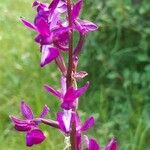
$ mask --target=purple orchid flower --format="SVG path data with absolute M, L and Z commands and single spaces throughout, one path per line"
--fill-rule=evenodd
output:
M 35 37 L 35 41 L 41 45 L 41 50 L 42 54 L 41 61 L 41 67 L 43 67 L 48 64 L 52 61 L 56 59 L 59 55 L 59 53 L 60 49 L 65 51 L 69 49 L 65 46 L 68 46 L 69 33 L 68 35 L 69 28 L 63 27 L 60 22 L 60 15 L 66 11 L 67 10 L 65 2 L 62 0 L 53 0 L 51 4 L 43 3 L 36 1 L 33 3 L 33 7 L 37 7 L 37 14 L 35 18 L 34 23 L 32 23 L 24 19 L 21 19 L 22 22 L 25 26 L 34 31 L 37 32 L 37 36 Z
M 83 87 L 76 89 L 73 87 L 68 88 L 68 90 L 66 90 L 66 79 L 67 78 L 63 77 L 61 79 L 61 88 L 62 86 L 61 92 L 47 85 L 44 85 L 45 90 L 49 92 L 55 96 L 58 97 L 61 102 L 62 102 L 61 105 L 62 108 L 67 110 L 75 108 L 76 106 L 75 102 L 77 99 L 78 98 L 85 93 L 89 86 L 89 82 L 86 83 Z
M 45 137 L 44 133 L 40 130 L 38 126 L 39 126 L 39 119 L 41 118 L 43 118 L 48 114 L 49 110 L 48 106 L 45 105 L 42 112 L 38 118 L 38 119 L 34 119 L 33 113 L 31 108 L 23 101 L 21 103 L 21 111 L 25 119 L 24 120 L 20 119 L 18 119 L 18 118 L 14 116 L 10 116 L 12 123 L 13 123 L 16 130 L 21 132 L 25 132 L 26 134 L 26 145 L 30 147 L 35 144 L 39 144 L 44 141 L 46 137 Z
M 95 30 L 99 27 L 97 25 L 91 22 L 86 20 L 82 20 L 78 18 L 79 15 L 83 4 L 83 0 L 79 0 L 73 7 L 72 12 L 72 19 L 74 23 L 74 28 L 80 32 L 81 34 L 85 34 Z
M 78 2 L 75 2 L 77 3 L 73 6 L 72 11 L 72 17 L 73 25 L 73 29 L 78 31 L 80 36 L 79 39 L 78 43 L 74 51 L 74 55 L 76 55 L 77 56 L 81 50 L 83 46 L 85 37 L 87 33 L 88 34 L 90 32 L 94 31 L 98 29 L 98 26 L 95 24 L 89 21 L 85 20 L 81 20 L 79 17 L 80 12 L 83 4 L 83 0 L 78 0 Z
M 78 115 L 73 112 L 71 111 L 73 110 L 64 110 L 64 112 L 58 112 L 57 115 L 57 120 L 59 123 L 59 124 L 61 131 L 63 131 L 65 133 L 69 133 L 70 131 L 70 127 L 72 122 L 75 122 L 76 126 L 76 131 L 80 133 L 86 131 L 91 128 L 94 124 L 95 122 L 93 117 L 92 116 L 86 119 L 86 120 L 83 125 L 80 120 Z
M 67 134 L 71 132 L 71 127 L 73 122 L 74 123 L 76 128 L 76 135 L 78 150 L 81 150 L 82 145 L 81 144 L 82 137 L 81 133 L 86 131 L 91 128 L 94 124 L 95 122 L 93 117 L 86 118 L 88 119 L 82 124 L 79 118 L 78 114 L 77 114 L 73 112 L 71 111 L 73 110 L 64 110 L 64 112 L 58 112 L 57 115 L 57 122 L 58 120 L 60 130 L 64 133 Z

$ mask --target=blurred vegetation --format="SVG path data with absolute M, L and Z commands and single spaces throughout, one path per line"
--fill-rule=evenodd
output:
M 117 138 L 119 145 L 119 150 L 148 150 L 150 146 L 150 58 L 150 5 L 149 0 L 86 0 L 82 14 L 82 18 L 86 18 L 95 22 L 100 26 L 98 32 L 91 33 L 87 38 L 80 60 L 80 69 L 88 71 L 89 75 L 85 80 L 89 80 L 91 84 L 90 88 L 86 94 L 80 99 L 80 105 L 79 110 L 83 120 L 88 116 L 92 114 L 96 119 L 96 126 L 88 132 L 89 136 L 96 137 L 103 147 L 113 135 Z M 50 66 L 43 69 L 39 68 L 40 55 L 38 46 L 33 42 L 34 33 L 25 28 L 19 21 L 19 17 L 23 16 L 31 21 L 35 13 L 31 7 L 32 0 L 6 0 L 0 2 L 1 17 L 0 18 L 0 133 L 0 150 L 23 150 L 27 149 L 24 143 L 24 134 L 15 132 L 7 115 L 14 114 L 20 116 L 19 107 L 20 99 L 25 99 L 32 107 L 36 115 L 39 114 L 44 104 L 48 104 L 52 110 L 48 117 L 54 118 L 59 105 L 58 101 L 43 90 L 43 84 L 46 83 L 59 87 L 58 77 L 61 75 L 55 70 L 55 64 L 51 64 Z M 59 132 L 54 129 L 42 126 L 48 137 L 44 143 L 30 149 L 37 150 L 35 149 L 56 150 L 63 149 L 63 137 Z

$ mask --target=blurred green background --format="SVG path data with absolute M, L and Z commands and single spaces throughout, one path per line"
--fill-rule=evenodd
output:
M 119 145 L 119 150 L 149 150 L 150 146 L 150 4 L 149 0 L 85 0 L 84 9 L 82 13 L 82 17 L 97 23 L 100 27 L 98 31 L 92 33 L 88 36 L 85 44 L 83 53 L 81 54 L 79 68 L 88 72 L 89 76 L 80 83 L 81 86 L 85 81 L 89 80 L 91 84 L 90 88 L 86 94 L 81 97 L 79 111 L 83 121 L 90 114 L 95 115 L 96 123 L 95 127 L 88 132 L 88 136 L 97 138 L 102 148 L 113 135 L 117 138 Z M 55 113 L 59 108 L 59 104 L 57 100 L 43 90 L 43 84 L 47 83 L 58 88 L 59 84 L 58 77 L 60 76 L 54 63 L 43 69 L 39 68 L 40 55 L 38 46 L 34 43 L 33 38 L 35 34 L 31 31 L 25 28 L 19 21 L 19 17 L 24 17 L 32 21 L 35 12 L 31 7 L 32 0 L 0 0 L 0 88 L 0 150 L 24 150 L 28 149 L 25 145 L 24 138 L 24 134 L 15 132 L 7 115 L 13 114 L 21 117 L 19 106 L 20 100 L 24 99 L 30 104 L 34 111 L 36 116 L 40 113 L 43 105 L 46 104 L 51 108 L 51 112 L 48 117 L 55 118 Z M 33 150 L 62 150 L 64 143 L 63 137 L 59 132 L 54 129 L 41 126 L 48 136 L 45 142 L 40 145 L 30 148 Z

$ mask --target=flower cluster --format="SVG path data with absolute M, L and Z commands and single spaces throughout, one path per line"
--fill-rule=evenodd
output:
M 21 20 L 25 26 L 33 30 L 37 33 L 37 37 L 36 35 L 35 40 L 40 46 L 41 52 L 42 53 L 41 60 L 41 67 L 43 67 L 48 64 L 59 56 L 62 51 L 67 52 L 68 52 L 69 46 L 68 48 L 69 42 L 69 33 L 71 29 L 76 31 L 79 32 L 79 33 L 82 38 L 86 34 L 97 29 L 97 26 L 93 23 L 86 20 L 81 20 L 79 17 L 80 12 L 83 2 L 83 0 L 79 0 L 77 3 L 72 6 L 71 19 L 72 17 L 72 26 L 69 26 L 67 19 L 67 5 L 66 0 L 53 0 L 51 4 L 43 3 L 36 1 L 33 3 L 33 7 L 37 7 L 37 14 L 34 20 L 34 24 L 24 19 L 21 19 Z M 79 51 L 81 50 L 76 48 L 74 53 L 78 53 L 75 51 Z M 77 47 L 82 47 L 81 45 Z
M 43 67 L 47 65 L 53 61 L 55 61 L 57 66 L 60 70 L 61 74 L 61 90 L 57 90 L 54 88 L 46 84 L 44 85 L 44 89 L 51 94 L 57 97 L 60 102 L 60 107 L 62 111 L 57 112 L 56 116 L 56 120 L 46 119 L 45 120 L 45 116 L 49 113 L 49 108 L 45 105 L 41 114 L 36 118 L 34 118 L 32 110 L 23 100 L 21 103 L 21 111 L 24 117 L 23 120 L 13 116 L 10 117 L 14 126 L 16 130 L 21 132 L 25 132 L 26 136 L 26 145 L 29 146 L 42 143 L 46 138 L 43 132 L 39 129 L 39 124 L 42 123 L 58 129 L 63 134 L 67 137 L 70 137 L 70 144 L 72 150 L 80 150 L 84 147 L 88 150 L 100 150 L 100 147 L 96 140 L 92 138 L 89 139 L 84 133 L 93 126 L 95 122 L 94 118 L 92 116 L 86 119 L 84 123 L 81 122 L 79 115 L 77 111 L 79 98 L 86 92 L 89 86 L 89 82 L 85 83 L 82 87 L 77 88 L 77 81 L 83 78 L 87 75 L 87 71 L 81 71 L 77 72 L 78 58 L 81 50 L 84 43 L 85 38 L 88 33 L 97 29 L 97 25 L 89 21 L 80 19 L 79 17 L 81 9 L 83 4 L 83 0 L 79 0 L 76 2 L 71 2 L 71 0 L 53 0 L 50 4 L 37 1 L 33 2 L 32 6 L 36 8 L 37 13 L 34 19 L 33 23 L 21 18 L 21 22 L 28 28 L 36 32 L 35 42 L 39 44 L 41 55 L 41 59 L 40 66 Z M 105 150 L 117 150 L 117 143 L 113 137 L 104 149 Z M 78 32 L 79 38 L 78 42 L 74 48 L 73 45 L 73 32 Z M 66 68 L 64 56 L 63 58 L 63 53 L 68 54 L 68 64 Z

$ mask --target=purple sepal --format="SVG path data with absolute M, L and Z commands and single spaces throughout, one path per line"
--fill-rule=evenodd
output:
M 31 29 L 36 31 L 36 29 L 35 25 L 28 21 L 22 18 L 20 19 L 23 24 L 27 27 Z
M 60 0 L 53 0 L 49 6 L 49 8 L 51 11 L 51 13 L 53 13 L 58 4 Z
M 94 31 L 98 29 L 98 26 L 95 24 L 89 21 L 85 20 L 81 20 L 77 21 L 76 19 L 75 24 L 75 29 L 77 29 L 80 33 L 84 34 L 88 33 L 92 31 Z
M 46 105 L 45 105 L 42 112 L 41 113 L 39 117 L 39 118 L 43 118 L 48 114 L 50 110 L 48 106 Z
M 83 131 L 85 131 L 89 129 L 94 126 L 95 121 L 94 118 L 95 117 L 89 117 L 82 126 L 80 130 Z
M 62 94 L 57 90 L 56 90 L 53 88 L 45 84 L 44 87 L 44 89 L 48 92 L 52 94 L 60 99 L 62 96 Z
M 115 138 L 112 138 L 109 143 L 108 143 L 104 149 L 105 150 L 118 150 L 117 140 L 116 142 Z
M 31 129 L 31 126 L 28 121 L 19 119 L 13 116 L 10 116 L 10 118 L 13 123 L 16 130 L 19 131 L 23 132 L 28 131 Z
M 27 132 L 26 137 L 26 145 L 30 147 L 35 144 L 39 144 L 43 142 L 45 139 L 46 138 L 41 130 L 37 129 L 35 129 L 33 130 L 29 131 L 31 132 Z
M 83 0 L 79 0 L 74 6 L 72 12 L 72 19 L 74 20 L 78 18 L 76 17 L 78 17 L 81 10 L 83 4 Z
M 21 111 L 25 118 L 28 119 L 33 119 L 33 113 L 30 107 L 23 101 L 21 103 Z

